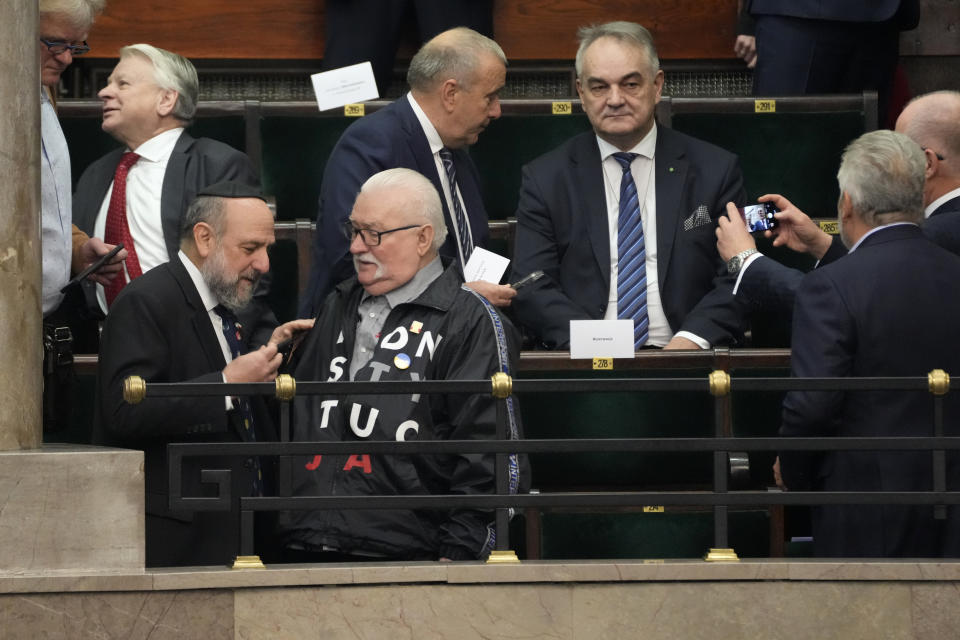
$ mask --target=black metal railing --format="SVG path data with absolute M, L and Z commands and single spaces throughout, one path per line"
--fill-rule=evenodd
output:
M 129 378 L 124 392 L 128 402 L 139 402 L 145 397 L 228 395 L 275 395 L 280 401 L 280 443 L 175 443 L 167 445 L 171 510 L 227 510 L 238 504 L 241 521 L 241 555 L 253 555 L 253 513 L 257 511 L 346 509 L 446 509 L 460 507 L 496 510 L 496 551 L 510 550 L 508 510 L 514 508 L 596 507 L 637 507 L 651 504 L 712 507 L 714 515 L 714 548 L 728 549 L 728 508 L 744 506 L 851 504 L 892 504 L 935 505 L 935 517 L 945 519 L 947 505 L 960 504 L 960 491 L 946 491 L 945 450 L 960 450 L 960 437 L 943 437 L 943 397 L 950 391 L 949 376 L 939 369 L 923 377 L 805 378 L 749 377 L 731 378 L 725 371 L 717 370 L 702 378 L 514 380 L 500 373 L 492 381 L 344 382 L 298 382 L 281 375 L 275 383 L 144 383 L 140 378 Z M 492 393 L 498 400 L 496 440 L 462 441 L 363 442 L 364 453 L 399 455 L 466 453 L 496 454 L 496 492 L 488 495 L 374 496 L 291 496 L 289 456 L 356 453 L 358 442 L 290 442 L 291 403 L 295 395 L 409 394 L 413 393 Z M 628 391 L 708 391 L 714 398 L 714 438 L 614 438 L 506 440 L 506 398 L 513 393 L 582 392 L 605 393 Z M 725 434 L 724 426 L 729 418 L 731 391 L 853 391 L 874 390 L 931 392 L 934 436 L 902 437 L 843 437 L 817 438 L 735 437 Z M 738 451 L 771 451 L 899 450 L 931 450 L 934 487 L 928 492 L 894 492 L 728 491 L 727 453 Z M 506 456 L 524 453 L 587 453 L 614 452 L 713 452 L 713 485 L 710 491 L 653 491 L 573 492 L 509 495 Z M 230 495 L 229 471 L 202 470 L 201 481 L 219 485 L 217 497 L 182 496 L 181 473 L 184 458 L 211 455 L 226 457 L 276 456 L 280 458 L 278 496 L 256 497 Z

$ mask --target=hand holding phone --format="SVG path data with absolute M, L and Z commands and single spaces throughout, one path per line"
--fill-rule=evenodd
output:
M 121 251 L 124 247 L 122 242 L 116 245 L 107 253 L 101 256 L 95 261 L 69 281 L 65 286 L 61 288 L 60 292 L 65 293 L 69 287 L 79 283 L 100 269 Z
M 755 232 L 775 229 L 777 225 L 777 221 L 774 214 L 780 211 L 770 202 L 738 208 L 749 232 Z
M 517 290 L 542 278 L 545 273 L 541 270 L 537 270 L 524 277 L 520 280 L 510 285 L 513 289 Z

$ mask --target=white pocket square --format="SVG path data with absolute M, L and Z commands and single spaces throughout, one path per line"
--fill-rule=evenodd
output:
M 683 226 L 685 232 L 702 226 L 712 224 L 708 209 L 705 205 L 701 205 L 697 207 L 691 215 L 683 221 Z

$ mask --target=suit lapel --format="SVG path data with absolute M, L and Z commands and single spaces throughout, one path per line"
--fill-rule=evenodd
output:
M 579 195 L 579 211 L 572 212 L 573 219 L 583 215 L 584 225 L 605 284 L 609 282 L 610 274 L 610 232 L 603 179 L 603 169 L 595 134 L 591 132 L 583 135 L 571 151 L 570 159 L 573 175 L 573 184 L 581 187 L 576 190 Z M 579 228 L 574 224 L 574 232 Z
M 220 346 L 219 339 L 211 322 L 210 317 L 190 276 L 177 254 L 173 254 L 169 262 L 171 272 L 180 287 L 187 305 L 190 309 L 192 325 L 207 361 L 211 370 L 221 370 L 227 365 Z
M 936 210 L 931 213 L 930 217 L 946 213 L 950 213 L 960 211 L 960 195 L 947 201 L 939 206 Z
M 188 158 L 188 152 L 195 139 L 184 131 L 179 138 L 169 158 L 164 177 L 161 194 L 160 210 L 164 241 L 168 251 L 168 256 L 171 261 L 177 256 L 179 242 L 182 199 L 184 190 Z
M 658 283 L 662 292 L 664 289 L 676 233 L 681 219 L 690 213 L 681 209 L 685 200 L 683 192 L 688 170 L 688 163 L 683 157 L 683 150 L 676 142 L 671 131 L 665 127 L 658 126 L 655 159 L 657 261 Z
M 78 227 L 93 236 L 97 217 L 113 181 L 115 170 L 125 150 L 121 147 L 107 154 L 98 168 L 97 173 L 92 176 L 92 186 L 90 191 L 87 195 L 87 201 L 83 202 L 77 211 L 78 217 L 74 222 Z

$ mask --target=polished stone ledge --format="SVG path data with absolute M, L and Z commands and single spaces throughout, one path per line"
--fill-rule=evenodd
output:
M 770 559 L 723 563 L 708 563 L 698 560 L 652 561 L 528 561 L 515 565 L 487 565 L 483 563 L 339 563 L 324 565 L 272 565 L 264 569 L 231 570 L 218 567 L 148 569 L 142 572 L 22 572 L 18 573 L 0 572 L 0 594 L 68 592 L 157 591 L 346 585 L 414 584 L 602 583 L 632 582 L 837 581 L 939 582 L 960 581 L 960 561 L 870 561 L 778 560 Z

